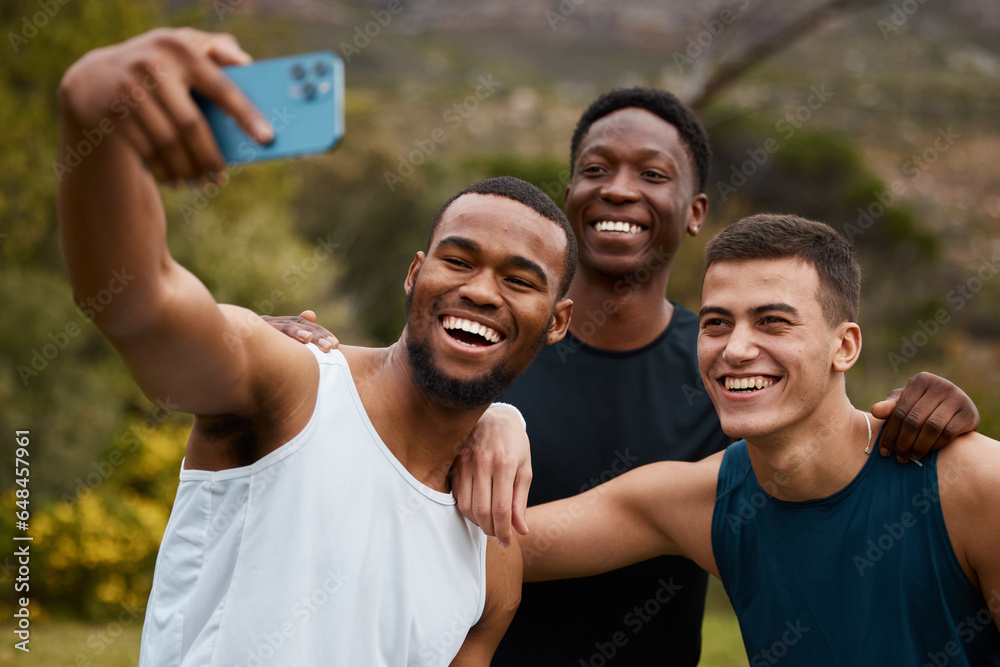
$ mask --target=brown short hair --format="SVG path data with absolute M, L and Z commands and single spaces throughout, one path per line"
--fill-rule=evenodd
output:
M 818 299 L 828 322 L 832 328 L 845 321 L 857 322 L 859 311 L 861 272 L 851 244 L 843 236 L 828 225 L 789 214 L 759 214 L 744 218 L 730 225 L 706 245 L 706 271 L 714 262 L 766 259 L 798 258 L 815 266 L 819 275 L 820 287 Z

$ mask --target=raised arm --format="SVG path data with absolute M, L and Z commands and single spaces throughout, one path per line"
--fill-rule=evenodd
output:
M 206 122 L 190 96 L 190 88 L 196 89 L 235 117 L 241 126 L 263 140 L 272 136 L 263 117 L 224 75 L 219 66 L 249 62 L 232 37 L 186 29 L 159 30 L 86 54 L 67 71 L 59 88 L 61 131 L 61 161 L 58 205 L 62 247 L 76 299 L 81 304 L 94 304 L 94 321 L 121 354 L 146 395 L 168 398 L 182 410 L 199 414 L 251 414 L 260 402 L 261 372 L 270 367 L 279 370 L 278 351 L 285 347 L 285 367 L 296 364 L 305 369 L 308 352 L 265 326 L 252 326 L 261 320 L 248 311 L 218 305 L 201 282 L 172 259 L 166 244 L 166 219 L 154 179 L 167 183 L 208 177 L 225 167 Z
M 573 497 L 529 508 L 528 519 L 532 531 L 520 539 L 524 562 L 525 581 L 533 581 L 587 576 L 612 570 L 659 555 L 674 554 L 687 556 L 711 573 L 717 573 L 711 545 L 711 528 L 718 474 L 722 452 L 697 463 L 663 462 L 643 466 Z

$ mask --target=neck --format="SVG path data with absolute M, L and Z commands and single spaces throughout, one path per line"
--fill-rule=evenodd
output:
M 665 297 L 669 275 L 669 265 L 656 272 L 622 276 L 608 276 L 581 265 L 567 296 L 574 301 L 574 314 L 570 324 L 570 332 L 586 344 L 605 350 L 631 350 L 647 345 L 658 337 L 670 323 L 673 313 L 673 306 Z
M 747 439 L 748 450 L 755 474 L 762 487 L 771 495 L 781 500 L 799 502 L 827 497 L 841 490 L 855 478 L 867 461 L 868 427 L 865 414 L 852 406 L 844 394 L 840 400 L 833 401 L 812 413 L 807 420 L 763 437 Z M 880 422 L 872 419 L 872 443 L 876 437 Z
M 447 407 L 433 401 L 413 383 L 405 343 L 399 341 L 390 347 L 376 350 L 366 350 L 367 354 L 356 354 L 361 348 L 345 352 L 363 405 L 377 433 L 391 452 L 416 479 L 429 487 L 442 492 L 450 491 L 448 476 L 453 463 L 473 428 L 488 406 L 469 410 Z

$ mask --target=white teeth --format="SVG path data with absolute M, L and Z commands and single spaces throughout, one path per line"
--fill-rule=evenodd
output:
M 608 231 L 621 232 L 631 234 L 639 234 L 643 228 L 636 224 L 619 221 L 601 221 L 594 224 L 596 231 Z
M 724 388 L 730 391 L 745 390 L 757 390 L 771 386 L 775 380 L 765 378 L 760 376 L 748 378 L 746 377 L 740 378 L 724 377 Z
M 442 320 L 442 324 L 445 329 L 457 329 L 481 336 L 491 343 L 496 343 L 501 341 L 500 333 L 485 325 L 462 318 L 451 316 L 445 316 Z

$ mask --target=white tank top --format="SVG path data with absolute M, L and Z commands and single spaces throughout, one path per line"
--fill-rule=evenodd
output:
M 320 366 L 318 399 L 310 422 L 295 438 L 250 466 L 214 472 L 181 469 L 179 487 L 158 556 L 142 634 L 140 667 L 272 667 L 448 665 L 481 615 L 485 597 L 485 535 L 461 516 L 453 497 L 419 483 L 382 443 L 364 410 L 346 362 L 340 351 L 324 354 L 310 344 Z

